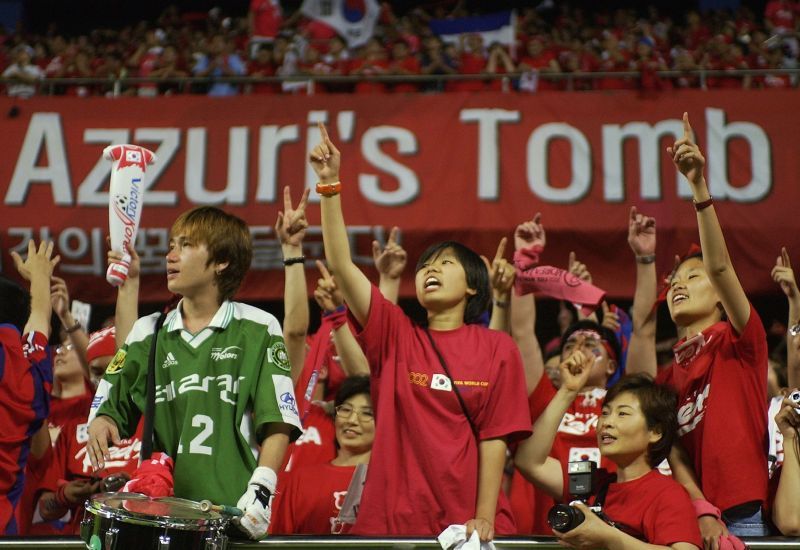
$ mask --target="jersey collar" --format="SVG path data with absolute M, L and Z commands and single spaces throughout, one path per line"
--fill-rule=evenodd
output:
M 229 300 L 225 300 L 221 305 L 206 328 L 214 328 L 224 330 L 230 323 L 233 317 L 234 306 Z M 183 330 L 185 329 L 182 317 L 182 305 L 183 299 L 181 299 L 175 309 L 171 319 L 169 321 L 167 327 L 168 332 Z

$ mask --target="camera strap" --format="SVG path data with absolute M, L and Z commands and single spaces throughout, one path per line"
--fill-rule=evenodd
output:
M 429 341 L 439 360 L 444 370 L 446 375 L 450 381 L 453 390 L 458 400 L 464 414 L 468 421 L 472 431 L 477 440 L 478 437 L 478 431 L 469 413 L 465 403 L 451 375 L 448 367 L 440 351 L 436 345 L 429 331 L 426 326 L 425 332 L 428 337 Z

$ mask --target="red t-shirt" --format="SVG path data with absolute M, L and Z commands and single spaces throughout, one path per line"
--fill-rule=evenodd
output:
M 602 404 L 606 394 L 606 389 L 596 388 L 578 395 L 563 417 L 551 449 L 550 456 L 560 461 L 563 471 L 567 472 L 569 461 L 594 460 L 600 467 L 612 472 L 616 470 L 616 464 L 601 456 L 597 445 L 596 428 L 602 409 Z M 520 527 L 520 533 L 551 535 L 552 531 L 547 521 L 548 512 L 554 503 L 554 499 L 525 480 L 519 472 L 515 470 L 512 482 L 512 493 L 517 492 L 511 499 L 513 505 L 512 509 Z M 537 386 L 528 398 L 533 424 L 558 392 L 546 375 L 542 375 Z M 521 525 L 530 526 L 531 531 L 522 531 Z M 565 491 L 569 485 L 564 484 Z
M 767 495 L 767 366 L 768 355 L 766 335 L 760 318 L 751 304 L 749 320 L 740 336 L 728 321 L 716 323 L 702 332 L 704 345 L 697 336 L 689 342 L 681 341 L 675 347 L 678 361 L 658 374 L 658 381 L 672 385 L 679 394 L 678 420 L 680 440 L 692 461 L 706 499 L 723 510 L 751 501 L 765 502 Z
M 283 471 L 288 473 L 301 467 L 329 462 L 336 457 L 335 436 L 335 429 L 333 419 L 321 406 L 312 403 L 309 408 L 308 413 L 302 420 L 304 432 L 295 442 L 291 443 L 285 455 L 286 457 Z
M 250 11 L 253 16 L 253 35 L 259 37 L 274 38 L 278 33 L 283 20 L 279 0 L 251 0 L 250 5 Z
M 384 298 L 373 285 L 368 320 L 359 336 L 371 369 L 371 395 L 376 415 L 376 435 L 358 518 L 352 534 L 426 536 L 437 535 L 451 524 L 463 524 L 474 517 L 478 490 L 478 440 L 504 438 L 512 442 L 531 435 L 531 423 L 526 401 L 524 375 L 518 348 L 507 334 L 474 325 L 465 325 L 453 331 L 431 331 L 431 335 L 445 360 L 478 432 L 476 439 L 442 366 L 423 329 L 412 322 L 401 309 Z M 500 492 L 494 528 L 498 535 L 510 535 L 516 532 L 506 497 Z
M 420 74 L 421 69 L 419 60 L 413 56 L 409 56 L 402 60 L 393 62 L 392 66 L 403 70 L 411 74 L 416 75 Z M 393 91 L 396 93 L 413 93 L 419 91 L 419 85 L 414 83 L 398 83 L 393 86 Z
M 478 74 L 482 73 L 488 61 L 481 55 L 468 52 L 463 52 L 460 57 L 459 68 L 459 74 Z M 447 87 L 448 91 L 484 91 L 486 88 L 486 84 L 483 80 L 475 79 L 476 80 L 449 81 Z
M 332 534 L 333 520 L 338 517 L 356 466 L 338 466 L 328 463 L 321 464 L 307 465 L 292 471 L 286 478 L 282 488 L 277 493 L 273 507 L 275 514 L 270 527 L 270 534 L 293 534 L 326 535 Z
M 695 513 L 690 497 L 684 488 L 672 478 L 661 474 L 655 469 L 639 478 L 623 483 L 613 482 L 609 484 L 603 508 L 604 514 L 613 521 L 628 528 L 620 529 L 632 535 L 642 537 L 650 544 L 665 546 L 680 542 L 692 543 L 700 549 L 703 545 Z
M 52 382 L 52 364 L 45 335 L 38 332 L 29 333 L 21 337 L 19 331 L 12 324 L 0 324 L 0 535 L 14 535 L 18 532 L 13 512 L 23 491 L 25 463 L 30 449 L 30 438 L 41 426 L 48 413 L 49 398 Z
M 765 18 L 769 20 L 772 25 L 778 29 L 786 31 L 794 30 L 796 22 L 796 18 L 800 8 L 796 2 L 790 1 L 785 2 L 780 0 L 772 0 L 766 4 L 765 13 Z

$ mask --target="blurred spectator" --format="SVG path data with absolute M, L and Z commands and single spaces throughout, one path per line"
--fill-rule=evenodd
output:
M 501 74 L 507 74 L 515 72 L 515 65 L 505 47 L 499 43 L 492 43 L 489 48 L 489 54 L 485 72 L 490 75 Z M 500 91 L 504 89 L 503 80 L 495 78 L 489 81 L 488 86 L 489 90 Z M 505 90 L 510 89 L 510 84 L 507 84 Z
M 766 4 L 765 13 L 765 25 L 768 30 L 776 34 L 789 34 L 795 32 L 800 12 L 800 4 L 792 0 L 771 0 Z
M 255 58 L 260 46 L 266 43 L 273 43 L 283 23 L 283 15 L 279 0 L 251 0 L 247 17 L 247 22 L 250 40 L 250 57 Z
M 145 34 L 145 40 L 139 46 L 128 60 L 127 65 L 131 70 L 135 71 L 135 76 L 146 78 L 151 76 L 156 67 L 163 50 L 159 37 L 163 32 L 158 34 L 156 30 L 148 30 Z M 158 90 L 157 85 L 153 83 L 144 83 L 138 85 L 137 95 L 144 97 L 152 97 L 158 94 Z
M 545 50 L 543 40 L 537 36 L 528 40 L 525 51 L 519 62 L 518 69 L 521 71 L 530 71 L 539 74 L 556 74 L 561 72 L 561 68 L 552 50 Z M 557 89 L 557 82 L 551 80 L 538 78 L 533 90 L 553 90 Z
M 259 47 L 254 59 L 248 65 L 248 76 L 257 77 L 271 77 L 275 75 L 275 68 L 273 62 L 273 49 L 271 45 L 265 44 L 261 44 Z M 269 83 L 251 83 L 249 92 L 257 94 L 268 94 L 280 92 L 280 85 Z
M 483 37 L 479 34 L 472 33 L 466 36 L 462 35 L 461 40 L 461 50 L 459 53 L 458 73 L 463 75 L 482 74 L 486 68 L 487 60 L 484 50 Z M 476 79 L 453 81 L 447 87 L 448 90 L 455 91 L 482 91 L 486 89 L 485 83 L 482 80 Z
M 381 44 L 376 38 L 372 38 L 367 43 L 360 51 L 358 56 L 351 64 L 350 74 L 370 77 L 384 75 L 389 72 L 389 62 L 387 58 L 386 52 Z M 355 89 L 356 93 L 384 93 L 388 90 L 386 84 L 379 82 L 361 81 L 356 84 Z
M 444 50 L 444 45 L 438 37 L 432 36 L 425 40 L 425 50 L 422 55 L 421 68 L 422 74 L 436 75 L 457 74 L 457 63 L 454 57 L 449 56 Z M 429 90 L 444 91 L 444 86 L 439 82 L 427 84 L 426 89 Z
M 390 67 L 391 74 L 402 75 L 420 75 L 421 69 L 419 59 L 415 56 L 410 54 L 409 46 L 405 41 L 396 41 L 392 48 L 392 61 Z M 396 93 L 412 93 L 419 90 L 419 84 L 411 82 L 402 82 L 394 85 L 392 90 Z
M 7 84 L 7 92 L 9 96 L 14 97 L 28 98 L 32 96 L 36 93 L 36 86 L 39 81 L 44 78 L 44 73 L 41 68 L 31 63 L 31 51 L 29 46 L 17 46 L 14 57 L 15 61 L 1 73 L 3 78 L 11 79 L 11 82 Z
M 246 73 L 246 67 L 239 55 L 234 52 L 232 42 L 220 33 L 212 37 L 207 49 L 207 53 L 201 53 L 197 58 L 192 71 L 195 76 L 204 77 L 222 77 L 241 76 Z M 208 91 L 208 96 L 229 96 L 236 95 L 239 89 L 238 85 L 225 82 L 213 82 Z
M 157 59 L 155 65 L 149 77 L 156 79 L 174 79 L 188 76 L 183 61 L 178 55 L 177 49 L 171 45 L 167 45 L 163 49 Z M 158 85 L 158 93 L 161 95 L 170 95 L 182 92 L 182 85 L 178 82 L 164 82 Z

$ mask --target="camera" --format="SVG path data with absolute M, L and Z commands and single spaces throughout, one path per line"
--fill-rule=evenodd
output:
M 793 403 L 796 408 L 800 408 L 800 390 L 795 390 L 789 394 L 789 400 L 793 402 Z
M 597 467 L 595 461 L 568 462 L 569 494 L 573 497 L 585 503 L 596 490 L 597 478 Z M 548 511 L 548 523 L 554 529 L 561 532 L 568 532 L 581 524 L 585 519 L 584 514 L 578 509 L 566 504 L 556 504 Z M 592 510 L 601 515 L 600 507 L 593 507 Z

